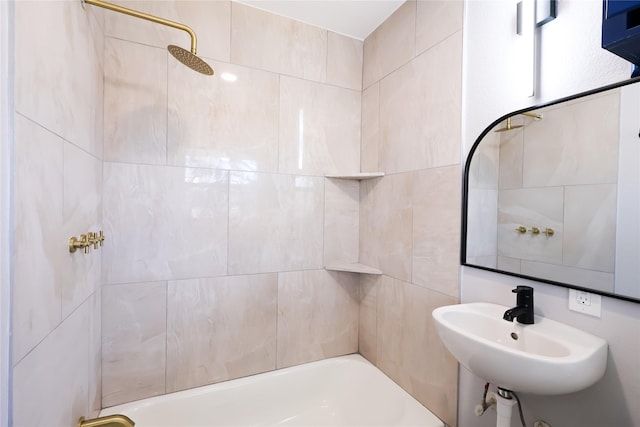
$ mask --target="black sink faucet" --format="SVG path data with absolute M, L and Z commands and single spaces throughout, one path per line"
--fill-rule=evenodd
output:
M 511 291 L 517 294 L 517 306 L 505 311 L 502 319 L 513 322 L 514 318 L 520 323 L 525 324 L 534 324 L 534 307 L 533 288 L 528 286 L 520 286 L 520 285 Z

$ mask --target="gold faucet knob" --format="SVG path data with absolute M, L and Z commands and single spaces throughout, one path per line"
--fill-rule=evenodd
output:
M 522 234 L 526 233 L 527 230 L 526 227 L 522 226 L 520 226 L 515 229 L 515 231 L 516 231 Z
M 84 245 L 82 246 L 84 249 L 84 253 L 87 254 L 91 251 L 90 250 L 91 243 L 88 236 L 84 234 L 83 234 L 79 237 L 81 237 L 81 243 Z
M 544 228 L 546 229 L 542 232 L 548 237 L 550 237 L 554 235 L 555 233 L 554 229 L 550 228 Z
M 102 230 L 100 230 L 98 235 L 97 238 L 98 242 L 99 240 L 99 245 L 102 246 L 103 246 L 105 238 Z
M 88 233 L 88 238 L 89 246 L 93 245 L 93 247 L 96 251 L 98 248 L 98 246 L 97 233 L 91 232 Z
M 540 229 L 537 227 L 532 227 L 529 231 L 533 234 L 535 235 L 540 234 Z

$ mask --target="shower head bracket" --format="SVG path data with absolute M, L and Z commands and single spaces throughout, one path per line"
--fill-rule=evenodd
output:
M 196 54 L 197 44 L 197 39 L 194 31 L 189 27 L 183 24 L 135 10 L 100 0 L 81 0 L 82 3 L 100 7 L 117 12 L 167 26 L 187 32 L 191 38 L 191 53 Z

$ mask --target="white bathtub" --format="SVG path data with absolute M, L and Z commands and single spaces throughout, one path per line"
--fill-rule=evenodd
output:
M 267 426 L 404 426 L 445 427 L 440 420 L 360 355 L 348 355 L 179 392 L 103 409 L 100 416 L 119 413 L 127 415 L 136 423 L 136 427 Z

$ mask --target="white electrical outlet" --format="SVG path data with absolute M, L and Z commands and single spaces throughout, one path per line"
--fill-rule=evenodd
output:
M 601 316 L 601 296 L 597 294 L 577 290 L 573 289 L 569 289 L 569 310 L 576 311 L 585 314 L 600 318 Z

